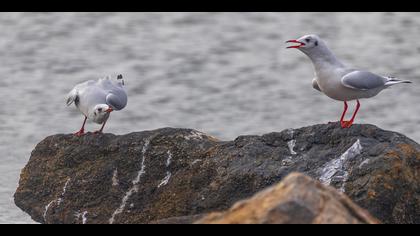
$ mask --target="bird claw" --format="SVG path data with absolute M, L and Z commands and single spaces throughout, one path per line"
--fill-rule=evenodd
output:
M 350 128 L 352 126 L 353 122 L 354 121 L 349 120 L 351 121 L 341 121 L 341 127 L 344 128 Z
M 100 130 L 96 131 L 94 131 L 93 134 L 100 134 L 104 133 Z
M 80 137 L 84 135 L 84 133 L 85 135 L 84 130 L 81 130 L 73 134 L 76 135 L 74 136 Z

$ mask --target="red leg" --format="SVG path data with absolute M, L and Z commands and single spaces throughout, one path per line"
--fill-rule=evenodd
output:
M 87 119 L 86 115 L 82 126 L 80 130 L 73 135 L 75 135 L 80 137 L 81 136 L 84 134 L 84 127 Z
M 346 101 L 344 101 L 344 110 L 341 117 L 340 122 L 340 123 L 343 129 L 344 128 L 345 128 L 347 121 L 344 121 L 345 115 L 347 111 L 348 107 L 348 105 Z
M 94 132 L 94 134 L 102 133 L 105 125 L 108 119 L 106 119 L 103 124 L 100 130 Z
M 350 121 L 347 122 L 346 127 L 347 128 L 351 127 L 351 125 L 352 125 L 357 114 L 360 108 L 360 104 L 359 100 L 357 100 L 357 104 L 356 109 Z

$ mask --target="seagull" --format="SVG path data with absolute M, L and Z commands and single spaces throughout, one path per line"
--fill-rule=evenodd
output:
M 383 90 L 396 84 L 405 83 L 411 83 L 411 81 L 405 80 L 400 80 L 394 77 L 382 76 L 366 71 L 349 68 L 340 62 L 319 36 L 313 34 L 303 36 L 296 40 L 289 40 L 285 43 L 295 43 L 287 48 L 294 48 L 299 50 L 308 56 L 312 62 L 315 72 L 315 77 L 312 82 L 313 88 L 323 93 L 327 96 L 333 99 L 344 102 L 344 111 L 340 119 L 341 128 L 347 128 L 351 127 L 360 108 L 360 99 L 370 98 L 375 96 Z M 357 100 L 356 110 L 349 121 L 344 120 L 348 107 L 347 101 Z
M 124 81 L 122 75 L 118 75 L 116 80 L 111 80 L 110 76 L 96 80 L 90 80 L 77 85 L 67 94 L 67 106 L 70 106 L 74 102 L 75 105 L 85 117 L 83 124 L 80 130 L 74 134 L 81 137 L 84 133 L 84 129 L 87 119 L 102 125 L 101 129 L 93 133 L 102 133 L 102 132 L 111 112 L 121 110 L 127 105 L 127 94 L 124 88 Z

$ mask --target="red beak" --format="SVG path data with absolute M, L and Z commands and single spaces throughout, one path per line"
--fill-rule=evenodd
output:
M 297 43 L 300 45 L 295 45 L 287 47 L 288 49 L 291 48 L 299 48 L 305 45 L 306 44 L 297 40 L 289 40 L 285 42 L 288 43 Z
M 111 108 L 108 109 L 104 112 L 108 112 L 109 113 L 113 111 L 113 109 Z

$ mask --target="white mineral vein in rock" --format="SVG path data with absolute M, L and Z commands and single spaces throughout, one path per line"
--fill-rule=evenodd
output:
M 138 183 L 140 182 L 141 178 L 142 175 L 145 174 L 145 167 L 146 169 L 145 163 L 146 155 L 145 155 L 149 147 L 150 141 L 150 139 L 146 139 L 142 149 L 142 155 L 141 168 L 138 172 L 136 178 L 132 181 L 132 185 L 133 185 L 126 193 L 122 199 L 122 201 L 120 205 L 114 212 L 111 217 L 109 221 L 110 224 L 114 224 L 115 216 L 123 212 L 124 209 L 128 200 L 132 194 L 138 192 Z
M 296 155 L 297 154 L 294 150 L 295 144 L 296 144 L 296 140 L 292 139 L 294 140 L 291 140 L 287 143 L 288 145 L 289 150 L 292 155 Z
M 59 206 L 63 200 L 63 198 L 66 192 L 68 184 L 69 184 L 70 180 L 70 177 L 66 182 L 64 186 L 61 194 L 57 201 L 57 205 Z
M 49 202 L 50 203 L 46 205 L 44 211 L 43 215 L 44 221 L 45 223 L 46 221 L 46 216 L 49 209 L 52 204 L 53 203 L 57 200 L 51 200 L 53 201 Z
M 171 161 L 173 156 L 171 152 L 170 151 L 169 149 L 167 152 L 168 157 L 166 163 L 167 168 L 171 163 Z
M 171 172 L 167 170 L 166 175 L 164 178 L 157 187 L 160 188 L 162 186 L 166 185 L 168 183 L 171 176 Z M 171 163 L 172 157 L 173 157 L 171 152 L 168 149 L 167 153 L 168 157 L 166 161 L 166 167 L 170 167 L 169 166 Z
M 203 160 L 200 159 L 196 159 L 190 164 L 193 165 Z
M 86 224 L 87 220 L 87 216 L 86 216 L 88 212 L 86 211 L 85 210 L 82 214 L 82 224 Z
M 348 170 L 346 170 L 345 164 L 350 160 L 361 153 L 362 149 L 362 144 L 361 146 L 360 140 L 357 140 L 350 148 L 339 157 L 330 161 L 324 165 L 324 166 L 321 173 L 322 173 L 321 177 L 319 178 L 320 182 L 321 182 L 326 185 L 330 185 L 331 181 L 334 176 L 342 178 L 342 186 L 340 187 L 340 191 L 344 192 L 344 187 L 346 179 L 347 181 L 348 175 Z M 339 171 L 343 171 L 344 173 L 340 176 L 335 176 Z
M 49 209 L 53 203 L 57 203 L 57 207 L 58 206 L 62 203 L 64 195 L 65 195 L 67 188 L 68 185 L 71 179 L 69 177 L 65 184 L 59 198 L 51 201 L 46 205 L 44 209 L 45 209 L 43 215 L 44 221 L 46 221 L 46 216 L 48 212 Z
M 166 173 L 166 175 L 159 185 L 158 186 L 159 189 L 160 187 L 165 185 L 168 184 L 169 180 L 171 176 L 171 174 L 168 170 Z
M 358 167 L 358 168 L 362 168 L 362 167 L 370 162 L 370 159 L 367 159 L 365 160 L 361 163 L 360 164 Z

